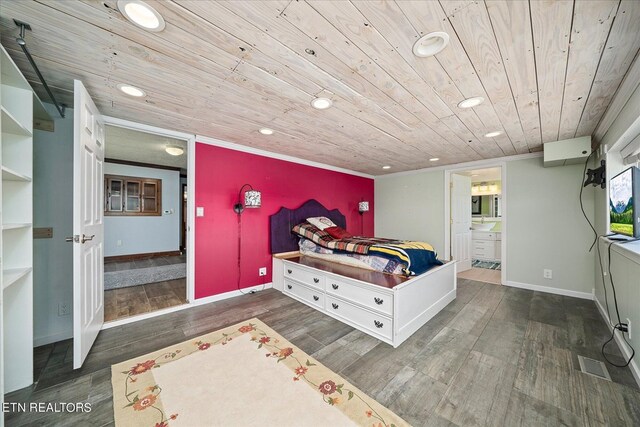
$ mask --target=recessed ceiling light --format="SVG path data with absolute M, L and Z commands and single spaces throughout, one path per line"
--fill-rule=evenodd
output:
M 424 36 L 417 40 L 413 47 L 413 54 L 419 57 L 427 57 L 435 55 L 444 49 L 447 45 L 449 41 L 449 35 L 445 32 L 432 32 Z
M 384 170 L 389 169 L 392 167 L 388 165 L 384 165 L 386 166 L 382 166 L 382 169 L 386 169 Z
M 327 109 L 331 107 L 332 105 L 332 101 L 328 98 L 319 97 L 314 99 L 311 102 L 311 106 L 314 108 L 321 110 Z
M 260 131 L 259 132 L 264 135 L 272 135 L 274 132 L 275 131 L 269 128 L 262 128 L 258 130 Z
M 165 27 L 165 22 L 162 16 L 152 7 L 140 0 L 118 0 L 117 5 L 120 12 L 131 22 L 137 26 L 146 30 L 157 32 L 162 31 Z
M 439 160 L 439 158 L 430 158 L 429 161 L 434 162 Z
M 124 93 L 130 96 L 137 97 L 142 97 L 146 96 L 146 94 L 143 90 L 131 85 L 125 84 L 118 84 L 117 87 L 120 90 Z
M 468 98 L 464 100 L 457 104 L 459 108 L 472 108 L 477 106 L 484 102 L 484 98 L 482 97 L 471 97 L 473 98 Z
M 475 177 L 479 176 L 479 174 L 472 174 L 471 177 Z
M 484 136 L 489 138 L 498 136 L 502 134 L 502 132 L 500 131 L 493 131 L 484 135 Z
M 173 156 L 179 156 L 183 154 L 185 150 L 181 147 L 176 145 L 167 145 L 165 149 L 165 151 L 169 154 Z

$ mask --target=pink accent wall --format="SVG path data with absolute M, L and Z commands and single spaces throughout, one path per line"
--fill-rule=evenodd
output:
M 195 298 L 201 298 L 237 289 L 238 215 L 231 209 L 237 200 L 239 188 L 246 182 L 262 193 L 262 206 L 258 209 L 245 209 L 242 215 L 242 241 L 241 288 L 271 282 L 271 255 L 269 251 L 269 217 L 283 207 L 296 208 L 309 199 L 315 199 L 329 209 L 337 208 L 346 216 L 347 230 L 354 234 L 373 235 L 374 180 L 285 161 L 227 149 L 200 143 L 196 143 L 196 179 L 195 195 L 197 207 L 204 207 L 204 217 L 196 217 L 195 246 Z M 370 211 L 361 216 L 358 212 L 358 202 L 363 199 L 370 201 Z M 259 267 L 268 267 L 267 277 L 258 277 Z

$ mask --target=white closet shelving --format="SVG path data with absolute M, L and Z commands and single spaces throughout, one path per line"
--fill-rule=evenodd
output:
M 0 124 L 1 129 L 0 150 L 0 161 L 2 173 L 0 184 L 0 255 L 1 283 L 0 313 L 2 317 L 0 363 L 5 383 L 0 386 L 5 393 L 31 385 L 33 381 L 33 230 L 32 224 L 33 212 L 33 117 L 34 105 L 40 116 L 44 109 L 30 86 L 3 47 L 1 51 Z

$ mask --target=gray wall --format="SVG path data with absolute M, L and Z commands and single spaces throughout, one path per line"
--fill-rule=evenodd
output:
M 105 174 L 109 174 L 162 179 L 162 210 L 173 210 L 173 214 L 164 214 L 160 216 L 105 216 L 105 257 L 122 255 L 174 251 L 178 251 L 180 242 L 180 180 L 179 171 L 166 170 L 109 163 L 105 163 Z M 118 239 L 122 242 L 122 246 L 117 245 Z
M 375 236 L 423 241 L 430 243 L 440 256 L 444 256 L 444 171 L 438 171 L 396 176 L 392 175 L 375 179 Z
M 58 316 L 58 304 L 65 303 L 71 313 L 73 297 L 72 258 L 73 245 L 65 242 L 65 236 L 72 236 L 73 170 L 73 109 L 66 109 L 66 118 L 62 119 L 52 105 L 44 104 L 49 113 L 55 120 L 55 132 L 34 131 L 34 175 L 33 179 L 34 197 L 34 227 L 53 227 L 53 239 L 34 239 L 34 345 L 41 345 L 69 338 L 72 334 L 72 314 Z
M 581 182 L 582 166 L 576 165 L 544 169 L 541 157 L 507 162 L 507 281 L 556 288 L 563 290 L 591 293 L 594 285 L 593 270 L 594 255 L 588 251 L 592 238 L 589 227 L 582 217 L 578 197 Z M 426 241 L 431 243 L 443 257 L 444 253 L 444 169 L 431 172 L 427 171 L 403 175 L 391 175 L 375 179 L 375 202 L 376 235 Z M 584 197 L 585 209 L 592 214 L 594 193 L 590 188 L 585 190 Z M 543 279 L 543 269 L 553 269 L 553 280 Z
M 595 236 L 580 211 L 579 194 L 582 181 L 583 165 L 574 165 L 546 168 L 542 167 L 542 158 L 507 162 L 507 191 L 508 203 L 507 226 L 507 280 L 592 294 L 594 286 L 593 272 L 594 252 L 588 252 Z M 584 188 L 583 201 L 585 210 L 592 220 L 594 210 L 594 187 Z M 543 279 L 543 269 L 553 269 L 553 279 Z

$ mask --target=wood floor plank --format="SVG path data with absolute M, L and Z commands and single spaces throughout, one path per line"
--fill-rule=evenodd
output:
M 478 337 L 451 328 L 445 327 L 413 361 L 411 366 L 417 370 L 444 384 L 449 384 L 467 358 Z
M 569 347 L 569 340 L 567 331 L 559 327 L 531 320 L 530 320 L 527 325 L 525 336 L 526 339 L 535 341 L 561 348 L 565 348 Z
M 414 426 L 498 425 L 508 427 L 516 425 L 639 425 L 638 388 L 629 369 L 608 367 L 613 382 L 604 382 L 578 372 L 577 354 L 601 360 L 600 345 L 607 328 L 594 305 L 568 297 L 550 296 L 515 288 L 502 288 L 503 294 L 495 310 L 490 312 L 499 295 L 490 291 L 480 292 L 486 285 L 460 279 L 460 308 L 456 311 L 444 309 L 396 349 L 354 329 L 331 331 L 338 325 L 335 320 L 274 290 L 236 297 L 101 331 L 83 367 L 77 371 L 72 369 L 72 339 L 36 348 L 35 353 L 37 384 L 4 396 L 7 402 L 21 402 L 70 399 L 93 404 L 92 414 L 51 414 L 46 418 L 36 414 L 5 413 L 5 425 L 113 426 L 113 406 L 111 394 L 110 365 L 179 343 L 203 334 L 256 316 L 308 354 L 318 353 L 337 372 L 364 392 L 383 403 Z M 563 312 L 575 325 L 560 326 L 535 320 L 516 321 L 517 309 L 523 310 L 522 318 L 528 317 L 535 300 L 539 309 Z M 436 380 L 417 368 L 430 366 L 448 370 L 449 385 Z M 521 338 L 521 350 L 515 364 L 511 359 Z M 620 356 L 606 354 L 615 363 L 621 363 Z M 469 353 L 460 365 L 456 357 L 462 353 Z M 335 352 L 345 352 L 349 357 L 336 357 Z M 469 352 L 467 344 L 473 341 L 475 347 Z
M 582 414 L 583 391 L 578 374 L 583 375 L 573 369 L 571 354 L 570 350 L 557 348 L 541 342 L 525 340 L 518 365 L 514 386 L 519 391 L 527 395 L 576 414 Z
M 586 374 L 576 373 L 583 386 L 584 392 L 582 395 L 585 413 L 588 419 L 610 426 L 636 426 L 640 425 L 640 392 L 616 383 L 604 380 Z
M 479 336 L 490 319 L 492 315 L 492 312 L 489 308 L 467 304 L 455 317 L 448 326 L 454 329 Z
M 525 335 L 525 325 L 497 319 L 491 319 L 478 339 L 473 346 L 474 350 L 494 357 L 515 365 L 518 363 L 520 353 Z
M 346 346 L 336 341 L 323 347 L 311 355 L 324 365 L 335 372 L 339 372 L 345 367 L 350 365 L 361 357 L 359 354 L 352 351 Z
M 506 426 L 521 427 L 528 427 L 551 426 L 559 425 L 564 426 L 581 426 L 584 420 L 580 416 L 528 396 L 514 389 L 510 398 L 504 423 Z
M 516 366 L 490 356 L 472 350 L 443 398 L 435 409 L 436 414 L 458 425 L 467 426 L 502 425 L 507 409 L 508 402 L 516 372 Z
M 431 416 L 436 406 L 440 401 L 447 390 L 447 386 L 420 372 L 415 372 L 402 386 L 395 395 L 393 402 L 389 405 L 389 409 L 397 413 L 402 413 L 405 420 L 414 426 L 419 426 L 424 424 Z

